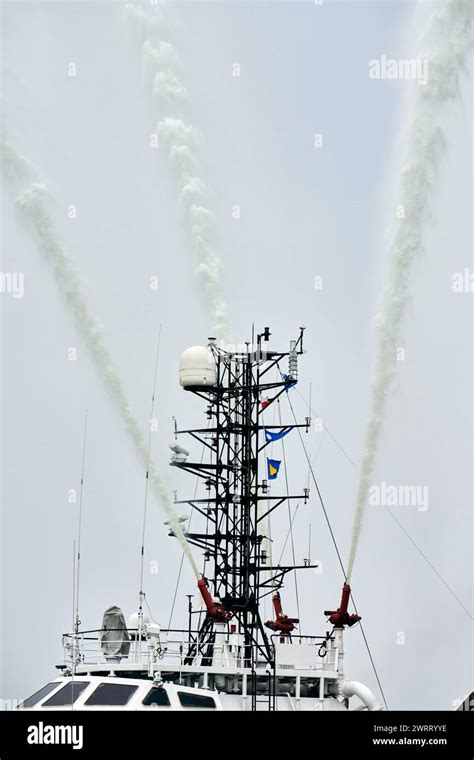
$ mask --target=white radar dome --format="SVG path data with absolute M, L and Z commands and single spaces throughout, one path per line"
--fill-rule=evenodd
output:
M 217 369 L 214 357 L 210 349 L 202 346 L 193 346 L 184 351 L 180 358 L 179 365 L 179 381 L 183 388 L 212 386 L 216 385 L 217 379 Z
M 139 613 L 135 612 L 130 615 L 127 625 L 128 629 L 138 629 L 139 625 Z M 143 613 L 142 621 L 142 625 L 150 623 L 149 615 Z

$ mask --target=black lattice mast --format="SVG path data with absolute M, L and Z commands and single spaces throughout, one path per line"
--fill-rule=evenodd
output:
M 297 358 L 303 351 L 303 327 L 297 341 L 292 341 L 288 352 L 267 351 L 262 346 L 270 337 L 269 327 L 258 335 L 256 347 L 246 343 L 246 350 L 241 352 L 227 351 L 217 346 L 214 339 L 210 339 L 209 348 L 216 363 L 217 381 L 213 386 L 187 388 L 207 402 L 208 427 L 194 430 L 175 430 L 176 436 L 188 434 L 211 451 L 210 462 L 173 461 L 172 464 L 204 478 L 209 497 L 176 502 L 188 504 L 207 519 L 207 533 L 188 533 L 187 538 L 190 543 L 202 549 L 207 559 L 212 561 L 214 576 L 198 582 L 207 608 L 207 614 L 198 639 L 202 642 L 206 635 L 211 642 L 214 623 L 233 619 L 244 638 L 247 664 L 252 665 L 257 657 L 272 662 L 272 650 L 259 611 L 259 603 L 262 597 L 273 592 L 275 600 L 284 577 L 294 566 L 268 566 L 263 545 L 267 515 L 289 499 L 307 500 L 309 490 L 298 496 L 269 496 L 266 470 L 260 462 L 267 444 L 261 433 L 264 427 L 268 432 L 277 428 L 263 424 L 261 394 L 270 394 L 266 409 L 297 382 Z M 290 633 L 294 626 L 276 605 L 277 621 L 266 626 L 283 633 Z M 284 428 L 309 427 L 310 421 L 307 417 L 304 425 L 285 424 Z M 272 381 L 277 368 L 281 379 Z M 288 357 L 288 368 L 280 366 Z M 265 510 L 260 508 L 266 502 Z

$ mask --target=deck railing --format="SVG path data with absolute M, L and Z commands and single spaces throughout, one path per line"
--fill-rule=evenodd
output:
M 224 667 L 242 668 L 249 667 L 242 634 L 223 631 L 215 631 L 214 640 L 210 642 L 207 636 L 200 641 L 200 631 L 177 629 L 158 630 L 144 626 L 143 629 L 98 629 L 63 634 L 64 665 L 75 672 L 77 666 L 98 665 L 109 664 L 112 671 L 114 664 L 123 666 L 128 665 L 132 668 L 147 668 L 151 672 L 158 669 L 160 661 L 168 667 L 174 666 L 181 668 L 186 665 L 210 665 Z M 286 647 L 304 647 L 311 655 L 312 664 L 310 669 L 322 669 L 329 659 L 327 655 L 328 638 L 321 636 L 294 636 L 290 639 L 274 634 L 270 637 L 271 647 L 275 653 L 276 667 L 280 658 L 286 662 L 290 651 Z M 277 645 L 285 643 L 285 650 Z

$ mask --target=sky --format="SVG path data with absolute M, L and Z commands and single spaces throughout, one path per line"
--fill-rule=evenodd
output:
M 205 409 L 178 385 L 178 356 L 190 345 L 205 345 L 214 330 L 212 314 L 196 273 L 191 230 L 179 201 L 176 175 L 163 142 L 152 146 L 159 119 L 173 115 L 199 130 L 199 166 L 213 212 L 212 241 L 222 265 L 221 293 L 228 305 L 230 343 L 248 340 L 253 327 L 271 326 L 271 346 L 284 351 L 304 324 L 306 353 L 300 360 L 300 380 L 292 398 L 297 416 L 305 418 L 311 385 L 312 407 L 334 437 L 313 427 L 305 438 L 343 558 L 348 556 L 375 354 L 374 322 L 387 272 L 394 189 L 405 167 L 400 138 L 417 82 L 368 78 L 369 61 L 384 56 L 405 60 L 420 53 L 417 38 L 436 6 L 430 2 L 176 2 L 141 5 L 144 14 L 161 17 L 158 38 L 173 45 L 190 102 L 178 107 L 151 99 L 142 65 L 142 46 L 147 37 L 119 2 L 4 2 L 2 3 L 2 126 L 10 144 L 31 162 L 39 182 L 48 188 L 47 208 L 57 238 L 79 276 L 90 313 L 98 322 L 136 419 L 147 437 L 159 325 L 161 330 L 152 454 L 169 494 L 192 495 L 195 482 L 168 465 L 174 415 L 182 428 L 202 424 Z M 423 252 L 414 267 L 402 340 L 404 359 L 398 362 L 376 458 L 374 481 L 428 487 L 428 509 L 399 505 L 391 508 L 400 525 L 382 508 L 367 508 L 351 584 L 388 705 L 392 709 L 450 709 L 472 689 L 472 292 L 453 293 L 452 274 L 472 268 L 471 94 L 468 70 L 461 75 L 460 94 L 442 112 L 444 146 L 423 231 Z M 128 616 L 137 609 L 145 472 L 45 256 L 15 199 L 28 183 L 2 182 L 2 271 L 24 274 L 23 298 L 2 291 L 1 610 L 0 699 L 21 699 L 51 678 L 62 658 L 61 634 L 72 627 L 73 542 L 77 539 L 78 505 L 67 498 L 72 488 L 79 492 L 85 409 L 88 413 L 81 547 L 80 617 L 86 630 L 100 627 L 103 610 L 116 603 Z M 294 526 L 296 559 L 306 558 L 311 524 L 311 556 L 324 570 L 298 573 L 302 633 L 325 634 L 324 610 L 338 604 L 343 579 L 314 488 L 308 504 L 300 507 Z M 168 624 L 182 554 L 178 542 L 168 536 L 160 503 L 151 495 L 148 508 L 145 592 L 155 620 Z M 359 629 L 346 632 L 346 674 L 380 693 Z M 309 474 L 296 434 L 286 445 L 290 491 L 300 492 Z M 187 594 L 196 593 L 194 575 L 184 562 L 172 623 L 187 625 Z M 272 525 L 275 554 L 281 553 L 289 524 L 285 509 Z M 281 593 L 286 613 L 296 617 L 295 584 L 289 579 Z M 427 557 L 462 604 L 453 596 L 426 561 Z

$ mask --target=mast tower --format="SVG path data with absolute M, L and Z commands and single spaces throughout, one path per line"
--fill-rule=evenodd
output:
M 303 352 L 303 327 L 297 340 L 291 341 L 289 350 L 284 352 L 269 350 L 265 347 L 271 337 L 268 326 L 257 336 L 256 345 L 246 343 L 243 351 L 222 349 L 212 337 L 207 348 L 194 347 L 184 352 L 180 364 L 180 381 L 184 388 L 205 400 L 209 427 L 187 430 L 175 430 L 175 437 L 189 435 L 210 451 L 209 462 L 188 461 L 188 452 L 176 443 L 171 464 L 203 478 L 208 497 L 175 502 L 189 505 L 207 519 L 207 532 L 190 532 L 185 535 L 189 543 L 201 549 L 212 565 L 212 577 L 199 579 L 198 585 L 207 610 L 197 638 L 190 646 L 187 660 L 191 662 L 198 649 L 203 652 L 214 645 L 216 627 L 229 626 L 241 635 L 244 643 L 245 665 L 253 669 L 257 662 L 274 666 L 272 641 L 267 629 L 278 632 L 281 637 L 289 637 L 297 622 L 282 613 L 279 591 L 286 574 L 299 566 L 269 565 L 264 543 L 267 516 L 289 499 L 306 502 L 310 492 L 304 487 L 303 494 L 275 496 L 269 494 L 268 473 L 265 450 L 274 437 L 297 426 L 309 430 L 310 420 L 308 416 L 304 424 L 266 425 L 263 421 L 263 410 L 273 404 L 297 382 L 298 358 Z M 262 599 L 272 593 L 277 620 L 263 624 L 259 606 Z M 288 363 L 283 372 L 282 365 L 286 359 Z M 301 568 L 316 567 L 305 563 Z

